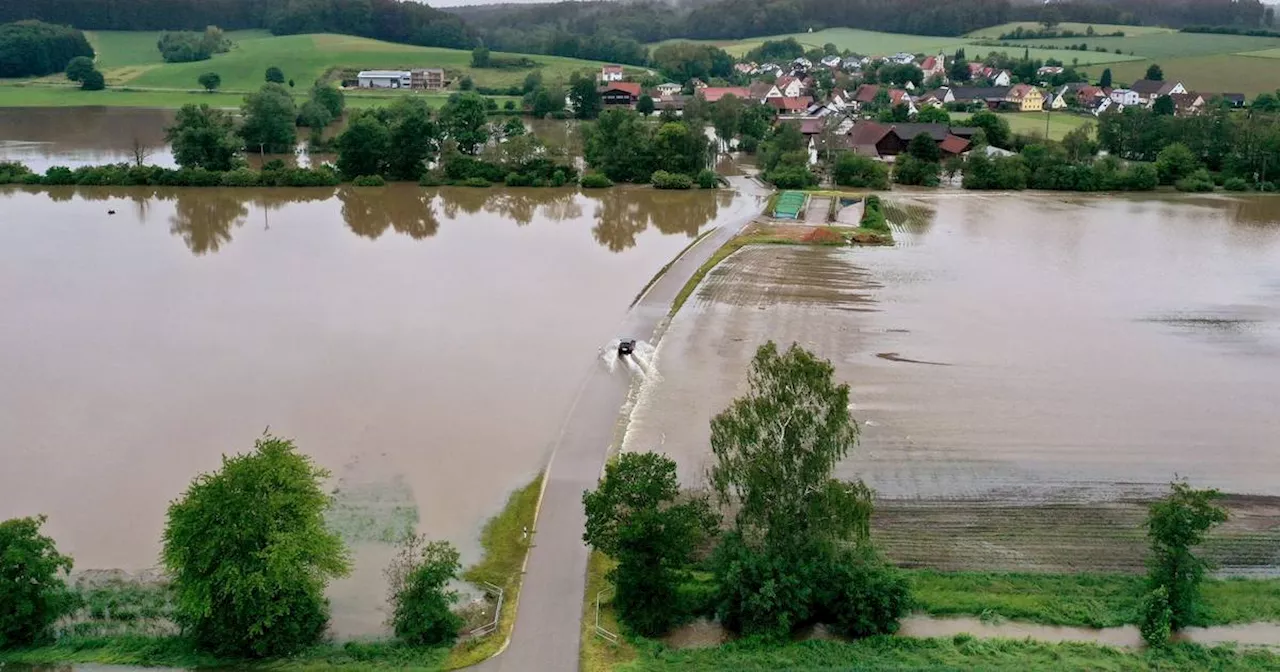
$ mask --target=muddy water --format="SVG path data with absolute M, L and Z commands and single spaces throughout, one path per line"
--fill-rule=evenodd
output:
M 678 458 L 683 481 L 696 486 L 709 462 L 709 419 L 744 390 L 746 365 L 757 346 L 769 339 L 800 344 L 835 362 L 838 378 L 850 383 L 863 444 L 839 469 L 842 476 L 864 478 L 882 497 L 877 528 L 893 558 L 906 565 L 1025 569 L 1141 569 L 1143 500 L 1177 474 L 1243 496 L 1231 500 L 1236 516 L 1214 553 L 1230 571 L 1274 573 L 1280 562 L 1280 453 L 1275 450 L 1280 418 L 1280 198 L 1062 198 L 1054 196 L 953 194 L 921 201 L 927 214 L 899 227 L 899 246 L 882 249 L 747 248 L 716 269 L 673 322 L 655 356 L 662 382 L 643 391 L 626 441 L 630 450 L 661 449 Z
M 333 474 L 338 504 L 331 521 L 356 548 L 356 574 L 333 589 L 335 627 L 341 635 L 380 631 L 386 541 L 412 528 L 452 541 L 474 560 L 479 526 L 542 467 L 577 387 L 643 285 L 703 228 L 741 219 L 759 204 L 729 191 L 675 194 L 644 189 L 615 189 L 583 194 L 568 190 L 429 190 L 401 185 L 379 189 L 296 190 L 0 189 L 0 462 L 0 518 L 45 513 L 48 530 L 80 568 L 144 569 L 156 563 L 165 507 L 198 472 L 217 468 L 221 454 L 247 450 L 264 429 L 289 437 Z

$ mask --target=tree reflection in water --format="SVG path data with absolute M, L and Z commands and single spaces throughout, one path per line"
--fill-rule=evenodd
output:
M 394 185 L 383 188 L 367 188 L 344 186 L 338 192 L 343 220 L 351 230 L 358 235 L 377 240 L 388 228 L 419 241 L 438 233 L 439 224 L 431 193 L 414 185 Z
M 170 232 L 181 237 L 192 253 L 197 256 L 216 251 L 232 240 L 231 227 L 242 225 L 248 214 L 245 196 L 218 189 L 180 189 L 177 196 L 174 215 L 170 219 Z
M 719 207 L 717 194 L 701 191 L 678 192 L 650 189 L 612 188 L 605 190 L 585 192 L 586 196 L 598 202 L 594 215 L 597 221 L 592 231 L 597 242 L 614 252 L 621 252 L 635 245 L 637 236 L 651 225 L 664 234 L 683 234 L 694 238 L 701 227 L 715 218 Z M 731 202 L 732 193 L 725 191 L 724 196 Z

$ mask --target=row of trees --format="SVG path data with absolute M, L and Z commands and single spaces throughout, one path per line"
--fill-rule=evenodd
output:
M 199 649 L 221 656 L 265 658 L 292 654 L 320 642 L 328 625 L 329 605 L 323 591 L 330 580 L 349 574 L 351 557 L 342 540 L 325 526 L 324 515 L 333 498 L 321 488 L 330 474 L 298 451 L 291 441 L 264 435 L 251 453 L 224 457 L 220 470 L 198 476 L 178 499 L 169 505 L 163 537 L 162 561 L 168 575 L 174 602 L 174 621 Z M 8 520 L 0 524 L 0 648 L 33 644 L 48 634 L 51 624 L 80 607 L 79 599 L 64 582 L 73 560 L 58 552 L 53 540 L 39 532 L 45 517 Z M 459 572 L 458 552 L 444 542 L 429 543 L 417 536 L 405 540 L 400 554 L 388 570 L 392 611 L 391 624 L 398 638 L 412 645 L 438 646 L 453 642 L 462 621 L 450 611 L 458 596 L 445 587 Z
M 1131 107 L 1118 114 L 1104 114 L 1099 118 L 1098 137 L 1102 147 L 1112 154 L 1123 158 L 1141 161 L 1154 161 L 1170 144 L 1182 144 L 1207 170 L 1259 184 L 1277 181 L 1280 177 L 1280 112 L 1272 111 L 1275 97 L 1260 97 L 1262 105 L 1256 104 L 1247 114 L 1235 114 L 1224 107 L 1212 106 L 1199 115 L 1178 117 L 1160 114 L 1153 110 Z
M 29 77 L 42 76 L 65 71 L 72 59 L 79 57 L 94 59 L 95 53 L 82 32 L 62 25 L 53 25 L 37 21 L 19 21 L 0 25 L 0 77 Z
M 664 121 L 656 125 L 648 122 L 638 113 L 630 110 L 605 110 L 599 117 L 597 122 L 583 126 L 584 156 L 588 165 L 615 182 L 649 182 L 656 170 L 685 175 L 693 178 L 708 167 L 711 155 L 709 142 L 698 126 L 693 127 L 681 121 Z

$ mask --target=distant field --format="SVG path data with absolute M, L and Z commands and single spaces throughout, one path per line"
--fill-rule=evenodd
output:
M 98 68 L 105 70 L 127 66 L 148 65 L 163 65 L 164 62 L 157 48 L 160 31 L 127 32 L 123 31 L 86 31 L 86 36 L 97 53 Z M 249 31 L 232 31 L 225 34 L 234 42 L 269 37 L 270 32 L 251 30 Z
M 865 55 L 888 55 L 899 52 L 916 53 L 951 53 L 963 46 L 971 59 L 994 52 L 1020 55 L 1028 46 L 1031 57 L 1041 59 L 1054 58 L 1068 62 L 1074 57 L 1085 64 L 1125 61 L 1139 57 L 1111 53 L 1087 52 L 1034 48 L 1033 44 L 1008 46 L 980 46 L 970 39 L 955 37 L 941 37 L 888 33 L 847 28 L 833 28 L 815 32 L 778 35 L 732 41 L 706 41 L 724 49 L 732 55 L 741 56 L 767 40 L 780 40 L 790 37 L 805 45 L 816 47 L 831 43 L 841 50 L 848 50 Z M 1044 40 L 1050 44 L 1054 40 Z
M 1185 58 L 1166 58 L 1158 61 L 1164 71 L 1166 80 L 1176 80 L 1181 82 L 1190 90 L 1203 93 L 1239 92 L 1251 96 L 1264 92 L 1273 92 L 1280 88 L 1280 64 L 1273 58 L 1223 54 Z M 1114 82 L 1130 83 L 1144 77 L 1146 69 L 1153 61 L 1144 60 L 1104 66 L 1112 68 Z M 1103 66 L 1095 65 L 1084 70 L 1095 80 L 1100 76 Z
M 1269 49 L 1251 52 L 1245 52 L 1238 54 L 1241 56 L 1265 58 L 1280 59 L 1280 48 L 1275 48 L 1273 49 Z
M 1120 30 L 1127 36 L 1176 32 L 1172 29 L 1160 27 L 1102 24 L 1091 24 L 1066 22 L 1056 25 L 1059 31 L 1069 30 L 1083 34 L 1090 26 L 1098 33 L 1112 33 Z M 1043 29 L 1043 25 L 1035 22 L 1012 22 L 978 30 L 970 33 L 965 37 L 997 39 L 1001 34 L 1011 33 L 1020 26 L 1025 30 L 1038 30 Z
M 999 113 L 1001 117 L 1005 119 L 1014 133 L 1020 133 L 1043 137 L 1046 129 L 1046 117 L 1048 117 L 1049 131 L 1049 137 L 1053 140 L 1061 140 L 1069 132 L 1083 126 L 1090 125 L 1095 122 L 1092 118 L 1057 112 L 1048 115 L 1034 112 L 1020 113 Z M 965 113 L 951 113 L 952 122 L 961 122 L 972 116 Z
M 1021 41 L 1031 45 L 1047 45 L 1064 46 L 1084 42 L 1091 48 L 1103 47 L 1112 52 L 1118 48 L 1126 54 L 1132 53 L 1137 56 L 1154 59 L 1181 58 L 1207 55 L 1239 53 L 1280 47 L 1280 38 L 1255 37 L 1228 35 L 1188 33 L 1162 33 L 1111 38 L 1073 38 L 1042 40 L 1037 39 Z
M 97 92 L 82 91 L 75 87 L 34 85 L 22 86 L 0 85 L 0 107 L 60 107 L 93 106 L 162 108 L 176 109 L 186 104 L 207 104 L 218 108 L 239 109 L 244 97 L 242 93 L 207 93 L 196 91 L 166 90 L 133 90 L 113 88 Z M 362 108 L 384 105 L 405 93 L 369 94 L 349 93 L 346 97 L 348 108 Z M 415 97 L 423 98 L 432 107 L 443 106 L 449 94 L 436 94 L 414 93 Z M 305 91 L 296 91 L 294 98 L 301 104 Z M 494 97 L 500 105 L 507 100 L 516 100 L 509 97 Z

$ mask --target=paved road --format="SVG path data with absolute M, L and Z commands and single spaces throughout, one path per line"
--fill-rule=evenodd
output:
M 594 368 L 587 376 L 563 426 L 551 462 L 510 644 L 502 654 L 474 668 L 488 672 L 570 672 L 578 669 L 582 612 L 588 551 L 582 540 L 585 518 L 581 503 L 582 492 L 596 486 L 613 439 L 620 409 L 627 399 L 630 382 L 628 368 L 619 366 L 612 372 L 602 365 Z M 629 312 L 617 334 L 648 340 L 667 313 L 677 293 L 708 257 L 758 214 L 759 205 L 750 196 L 767 193 L 746 178 L 735 178 L 732 185 L 748 197 L 734 201 L 742 213 L 701 241 L 676 261 Z

